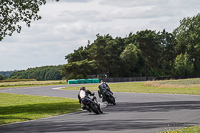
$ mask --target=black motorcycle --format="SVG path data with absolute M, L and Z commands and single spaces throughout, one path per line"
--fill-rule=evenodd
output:
M 93 95 L 93 98 L 89 97 L 85 98 L 83 102 L 86 106 L 86 108 L 90 108 L 88 109 L 95 113 L 98 114 L 104 113 L 103 112 L 100 107 L 100 105 L 97 101 L 96 97 Z
M 102 98 L 102 102 L 104 102 L 104 100 L 109 103 L 115 105 L 116 105 L 115 98 L 113 95 L 114 94 L 110 91 L 104 91 L 102 96 L 101 92 L 100 94 L 100 90 L 98 90 L 99 97 Z

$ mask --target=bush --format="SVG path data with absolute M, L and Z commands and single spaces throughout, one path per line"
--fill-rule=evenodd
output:
M 0 80 L 3 80 L 4 78 L 4 76 L 0 74 Z

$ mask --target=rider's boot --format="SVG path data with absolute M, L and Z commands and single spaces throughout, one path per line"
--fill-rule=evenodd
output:
M 86 107 L 82 107 L 81 110 L 87 110 L 87 108 Z
M 91 111 L 88 107 L 87 110 L 88 111 L 91 113 Z

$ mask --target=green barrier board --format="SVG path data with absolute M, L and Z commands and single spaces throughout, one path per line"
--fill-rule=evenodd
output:
M 72 80 L 68 80 L 68 84 L 78 84 L 91 83 L 99 83 L 99 79 L 80 79 L 74 80 L 76 79 L 70 79 Z
M 82 79 L 78 80 L 79 84 L 85 83 L 84 80 L 80 80 Z
M 78 84 L 79 83 L 78 80 L 68 80 L 68 84 Z
M 99 79 L 93 79 L 92 82 L 95 83 L 99 83 Z

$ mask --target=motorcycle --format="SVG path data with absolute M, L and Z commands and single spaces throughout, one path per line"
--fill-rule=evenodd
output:
M 93 98 L 89 97 L 85 98 L 83 101 L 83 102 L 86 106 L 86 108 L 90 108 L 88 109 L 95 113 L 98 114 L 104 113 L 103 112 L 100 107 L 100 105 L 97 101 L 96 97 L 93 95 Z
M 100 90 L 98 90 L 99 97 L 102 98 L 102 102 L 104 102 L 104 100 L 109 103 L 115 105 L 116 105 L 115 98 L 113 95 L 113 93 L 109 91 L 104 91 L 102 96 L 101 92 L 100 94 Z

